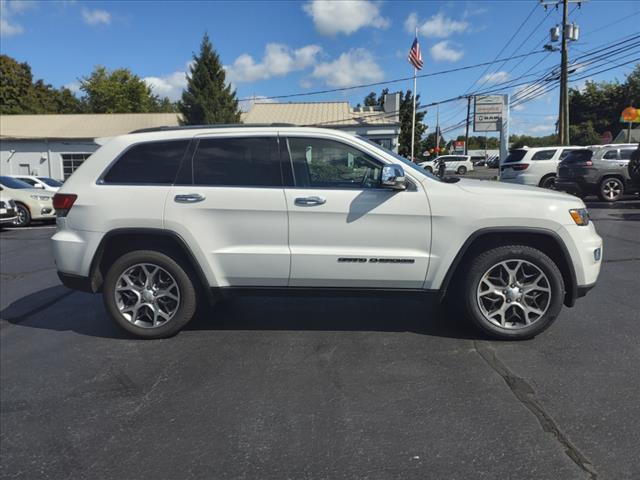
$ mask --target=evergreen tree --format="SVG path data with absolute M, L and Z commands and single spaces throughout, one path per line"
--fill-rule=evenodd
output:
M 411 137 L 413 118 L 413 93 L 409 90 L 405 93 L 401 92 L 400 99 L 400 118 L 401 130 L 399 136 L 399 140 L 398 153 L 410 159 L 411 155 Z M 426 112 L 425 110 L 420 110 L 420 95 L 416 95 L 416 101 L 415 134 L 415 151 L 414 153 L 416 157 L 421 157 L 423 153 L 421 150 L 421 139 L 427 127 L 423 122 Z
M 183 115 L 182 123 L 186 125 L 195 125 L 227 123 L 240 123 L 240 113 L 235 91 L 227 84 L 225 72 L 218 55 L 214 49 L 207 34 L 205 34 L 201 43 L 199 55 L 194 55 L 193 63 L 187 76 L 188 84 L 179 103 L 179 110 Z

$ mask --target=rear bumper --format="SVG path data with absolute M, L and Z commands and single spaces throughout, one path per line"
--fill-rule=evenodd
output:
M 584 188 L 578 182 L 569 180 L 556 178 L 555 182 L 555 186 L 556 190 L 564 191 L 565 192 L 578 196 L 584 195 L 586 192 Z

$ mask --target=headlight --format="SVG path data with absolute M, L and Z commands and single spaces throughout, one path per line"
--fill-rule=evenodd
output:
M 586 208 L 580 209 L 570 209 L 569 212 L 576 225 L 583 226 L 587 226 L 589 223 L 589 214 Z
M 50 201 L 52 197 L 48 196 L 40 195 L 30 195 L 30 198 L 41 201 Z

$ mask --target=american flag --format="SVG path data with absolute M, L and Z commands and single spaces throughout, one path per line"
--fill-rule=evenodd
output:
M 411 63 L 417 70 L 421 70 L 423 66 L 423 63 L 420 46 L 416 37 L 409 51 L 408 58 L 409 63 Z

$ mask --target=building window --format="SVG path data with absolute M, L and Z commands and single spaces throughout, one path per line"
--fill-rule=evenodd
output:
M 63 163 L 63 170 L 64 180 L 67 180 L 71 175 L 92 153 L 65 153 L 61 155 Z

